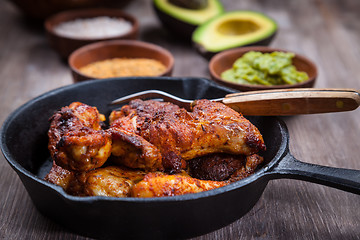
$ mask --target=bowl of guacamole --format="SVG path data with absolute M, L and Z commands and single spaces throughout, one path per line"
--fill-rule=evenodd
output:
M 261 47 L 246 47 L 238 48 L 222 52 L 216 55 L 210 60 L 209 69 L 212 79 L 219 83 L 238 90 L 243 91 L 289 88 L 298 88 L 313 87 L 317 76 L 317 69 L 315 65 L 310 59 L 290 51 L 259 46 Z

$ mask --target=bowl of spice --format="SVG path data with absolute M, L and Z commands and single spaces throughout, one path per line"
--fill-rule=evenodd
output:
M 46 19 L 44 24 L 50 45 L 59 53 L 62 58 L 67 59 L 72 52 L 80 47 L 94 42 L 119 39 L 134 39 L 138 38 L 139 24 L 135 17 L 118 9 L 96 8 L 92 9 L 71 10 L 58 13 Z
M 174 65 L 174 56 L 166 49 L 154 44 L 136 40 L 113 40 L 111 41 L 104 41 L 90 44 L 82 47 L 74 51 L 69 57 L 68 61 L 75 82 L 93 79 L 100 79 L 116 77 L 154 76 L 171 76 Z
M 209 69 L 212 80 L 232 88 L 242 91 L 248 91 L 272 89 L 295 88 L 308 88 L 314 86 L 317 75 L 317 69 L 315 64 L 309 59 L 301 55 L 281 49 L 272 48 L 264 46 L 245 47 L 228 50 L 217 54 L 209 61 Z

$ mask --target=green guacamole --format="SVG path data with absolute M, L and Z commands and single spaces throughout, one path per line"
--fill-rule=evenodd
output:
M 304 72 L 297 71 L 295 67 L 292 64 L 292 58 L 294 58 L 295 54 L 290 52 L 279 52 L 265 53 L 250 51 L 242 56 L 242 57 L 236 60 L 231 69 L 225 71 L 221 74 L 221 78 L 227 81 L 242 84 L 275 85 L 294 84 L 302 82 L 308 79 L 308 75 Z

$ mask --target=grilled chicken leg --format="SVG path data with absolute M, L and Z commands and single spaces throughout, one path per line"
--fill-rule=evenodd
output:
M 96 108 L 79 102 L 74 102 L 67 107 L 63 107 L 50 118 L 50 128 L 48 132 L 49 141 L 48 148 L 52 157 L 58 165 L 66 169 L 74 171 L 87 171 L 102 166 L 111 154 L 111 135 L 102 129 L 100 123 L 105 120 L 104 116 L 100 114 Z
M 132 191 L 132 197 L 155 197 L 174 196 L 193 193 L 196 193 L 209 190 L 227 185 L 227 182 L 200 180 L 189 176 L 179 175 L 169 175 L 161 173 L 150 173 L 144 176 L 146 177 L 141 181 L 133 186 Z
M 168 172 L 178 172 L 187 165 L 183 161 L 213 153 L 223 153 L 249 155 L 256 153 L 261 150 L 265 150 L 265 145 L 259 130 L 239 113 L 220 103 L 214 102 L 207 100 L 199 100 L 194 102 L 191 113 L 173 104 L 149 100 L 143 101 L 138 99 L 132 101 L 120 110 L 112 113 L 110 117 L 111 131 L 113 138 L 113 145 L 115 149 L 128 148 L 129 143 L 118 138 L 116 140 L 116 131 L 124 130 L 126 132 L 140 136 L 143 142 L 148 142 L 158 148 L 161 154 L 161 158 L 155 157 L 150 160 L 158 162 L 156 166 L 161 166 Z M 127 164 L 128 160 L 125 151 L 111 152 L 120 159 L 122 163 L 130 167 L 134 167 Z M 141 151 L 147 152 L 143 147 Z M 145 162 L 149 160 L 142 159 Z
M 131 189 L 135 184 L 143 179 L 146 173 L 142 171 L 116 166 L 111 166 L 95 169 L 88 172 L 75 172 L 66 170 L 59 166 L 54 162 L 51 171 L 43 178 L 47 181 L 60 186 L 69 194 L 77 196 L 98 196 L 121 197 L 129 197 L 131 193 Z

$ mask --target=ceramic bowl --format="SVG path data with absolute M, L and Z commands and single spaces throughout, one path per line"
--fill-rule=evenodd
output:
M 309 79 L 301 83 L 285 85 L 274 85 L 270 86 L 260 85 L 254 85 L 240 84 L 227 81 L 221 78 L 221 73 L 228 69 L 232 68 L 234 62 L 239 58 L 246 53 L 250 51 L 258 51 L 264 53 L 268 53 L 276 51 L 287 52 L 291 52 L 281 49 L 272 48 L 264 46 L 255 46 L 253 47 L 245 47 L 233 49 L 221 52 L 212 57 L 209 63 L 209 70 L 211 77 L 211 79 L 221 84 L 231 88 L 236 89 L 240 91 L 250 91 L 272 89 L 299 88 L 310 88 L 314 86 L 317 75 L 317 68 L 315 64 L 309 59 L 301 55 L 295 53 L 295 57 L 294 57 L 292 62 L 298 71 L 303 71 L 307 73 L 309 77 Z
M 169 51 L 157 45 L 141 41 L 133 40 L 113 40 L 111 41 L 104 41 L 87 45 L 80 48 L 73 52 L 69 57 L 68 63 L 72 71 L 74 82 L 83 81 L 95 78 L 91 76 L 88 76 L 80 72 L 79 69 L 91 63 L 98 61 L 114 58 L 144 58 L 157 60 L 163 64 L 166 68 L 166 70 L 157 76 L 171 76 L 174 65 L 174 57 Z
M 46 19 L 44 24 L 48 39 L 50 44 L 59 54 L 62 58 L 67 59 L 70 54 L 75 50 L 85 45 L 99 41 L 113 40 L 118 39 L 136 39 L 138 36 L 139 28 L 139 24 L 137 19 L 133 16 L 118 9 L 98 8 L 89 9 L 72 10 L 61 12 L 50 17 Z M 130 31 L 124 34 L 112 37 L 96 38 L 75 38 L 64 36 L 59 34 L 55 31 L 55 27 L 64 22 L 72 21 L 76 19 L 92 18 L 104 16 L 123 19 L 131 23 L 132 27 Z

